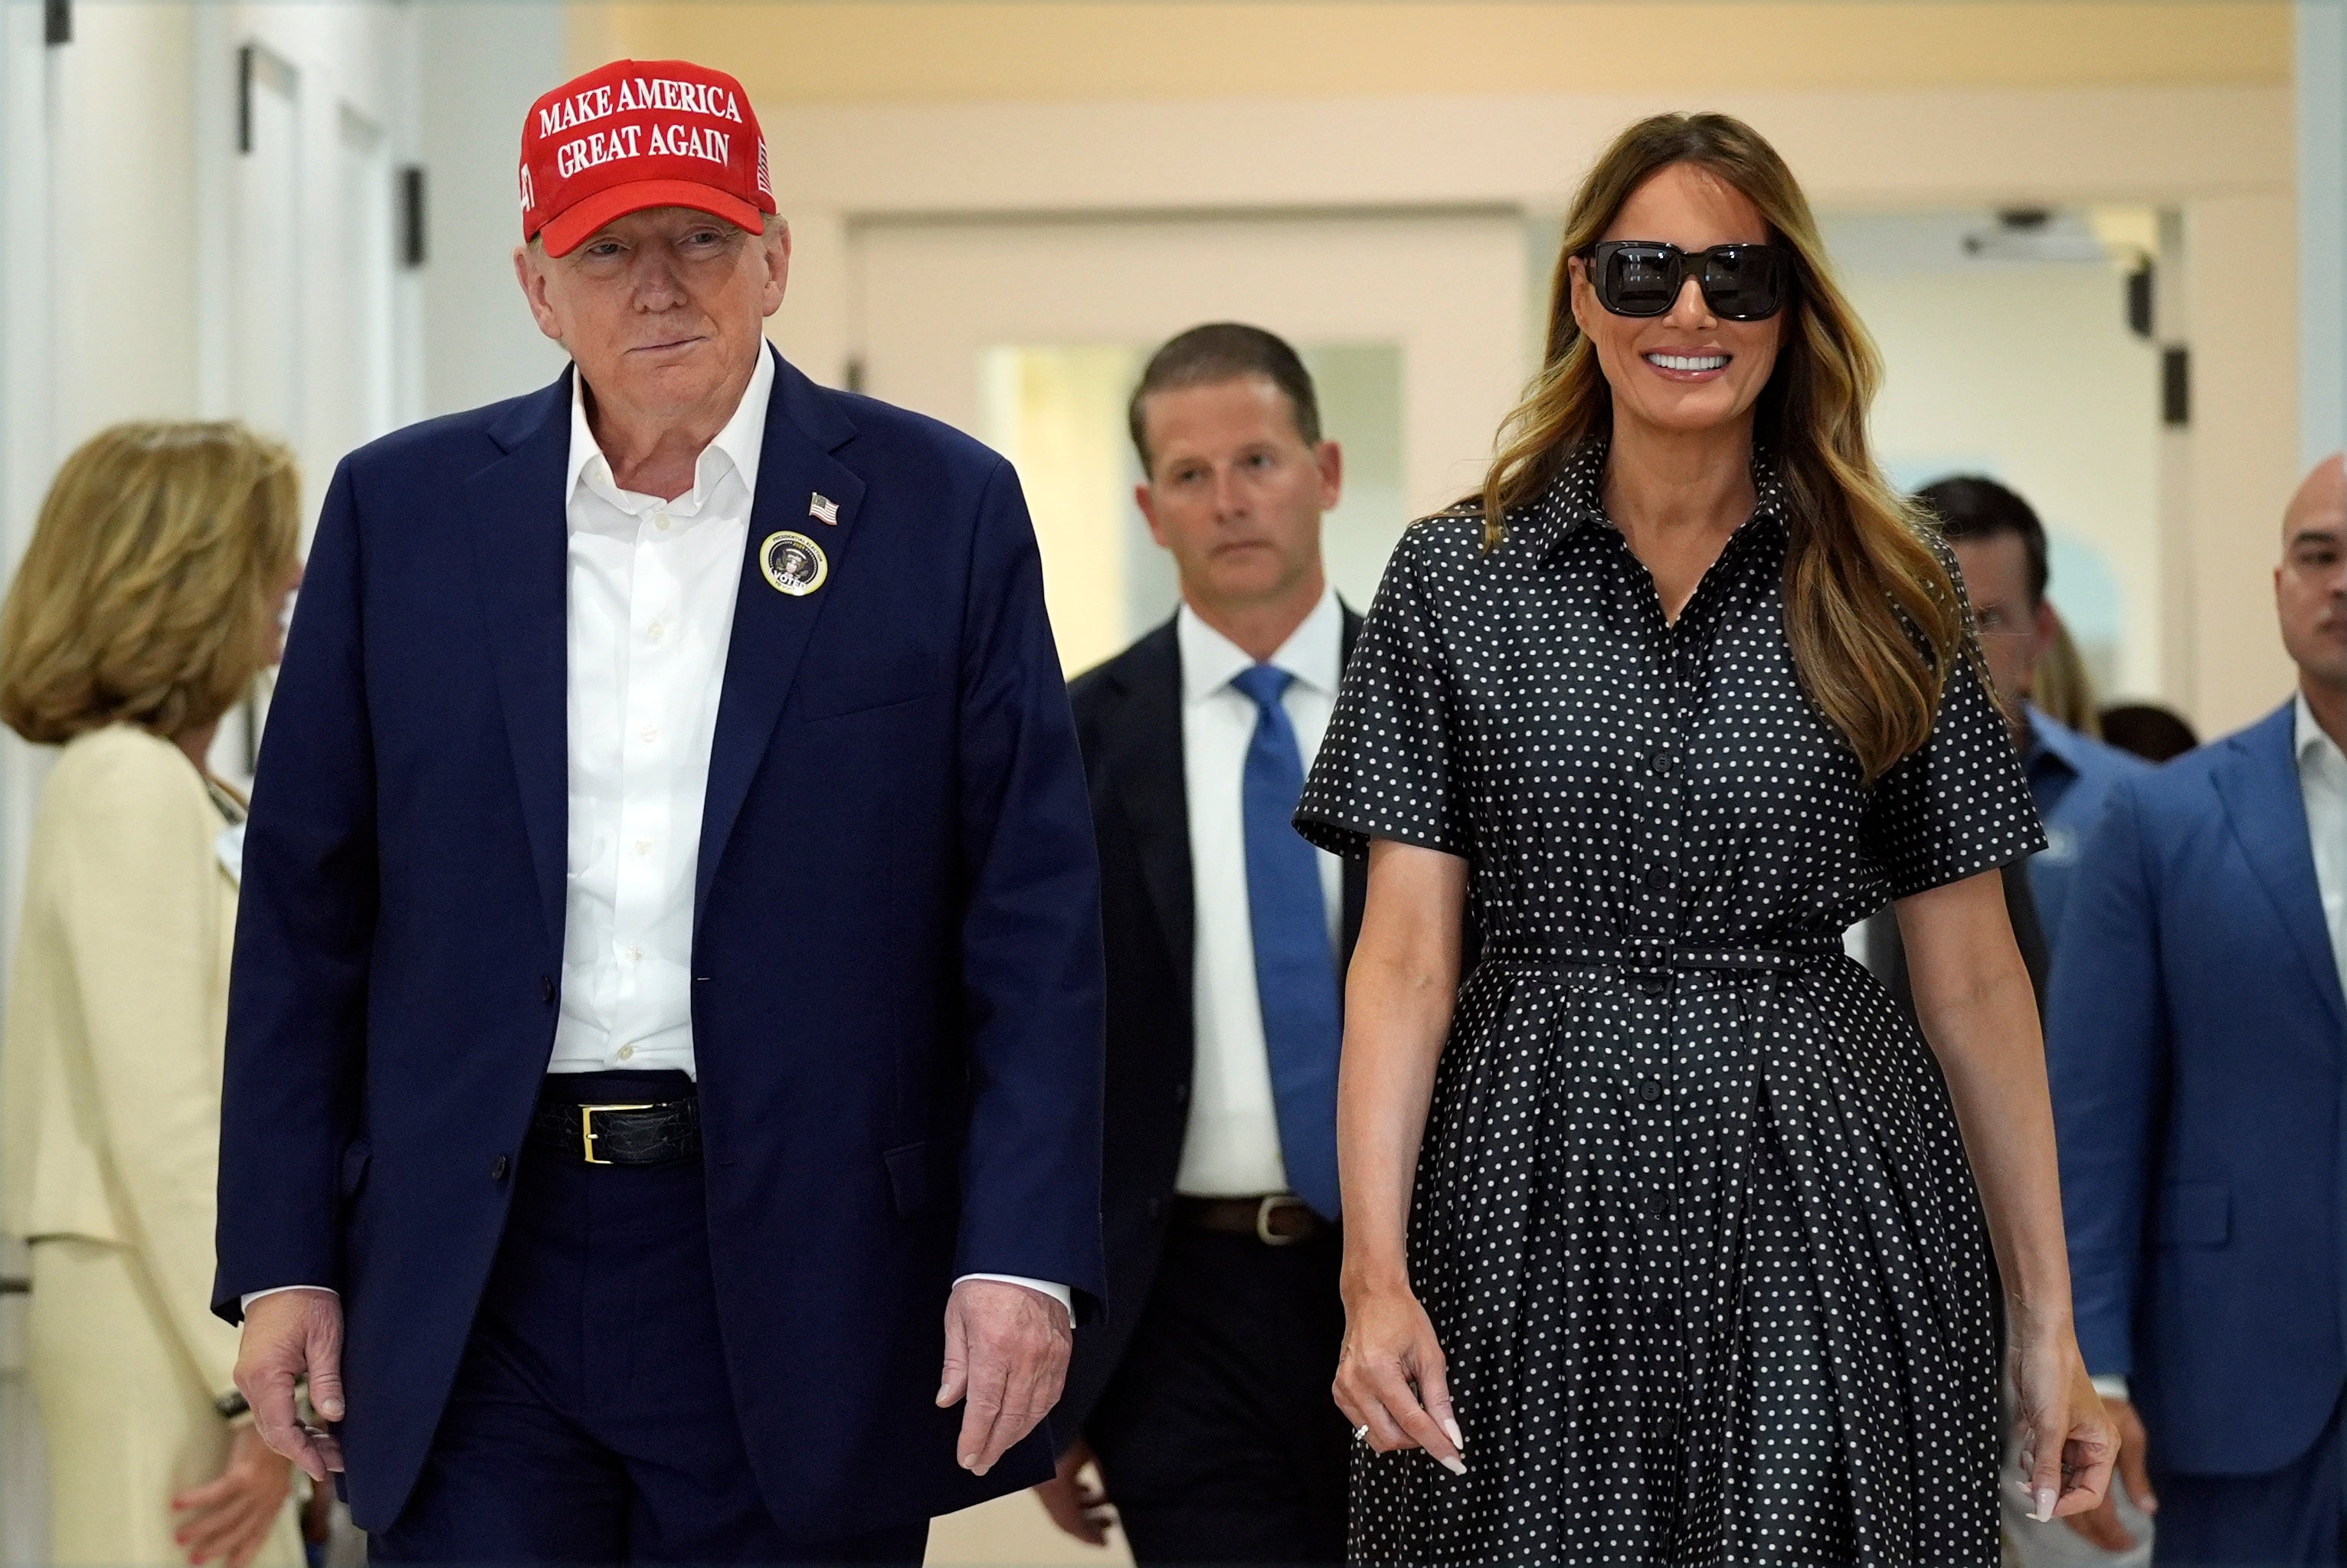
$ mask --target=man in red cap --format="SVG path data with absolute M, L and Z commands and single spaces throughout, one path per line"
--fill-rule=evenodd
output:
M 377 1562 L 915 1562 L 930 1516 L 1043 1479 L 1073 1316 L 1098 1311 L 1102 965 L 1092 824 L 1028 517 L 1009 465 L 941 425 L 813 384 L 765 344 L 761 323 L 783 302 L 791 253 L 754 112 L 733 77 L 679 61 L 601 67 L 539 99 L 523 128 L 518 275 L 535 319 L 574 364 L 534 395 L 405 429 L 346 457 L 328 493 L 262 751 L 246 845 L 224 1096 L 217 1310 L 245 1327 L 238 1379 L 269 1442 L 320 1478 L 339 1470 Z M 319 1425 L 296 1419 L 301 1378 Z

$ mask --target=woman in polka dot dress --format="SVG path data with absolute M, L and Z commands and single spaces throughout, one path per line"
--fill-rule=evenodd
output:
M 1732 118 L 1664 116 L 1627 130 L 1589 175 L 1569 216 L 1544 370 L 1509 427 L 1481 502 L 1413 525 L 1387 570 L 1297 815 L 1315 843 L 1370 858 L 1368 907 L 1349 981 L 1340 1111 L 1348 1332 L 1336 1392 L 1358 1430 L 1352 1552 L 1363 1563 L 1987 1563 L 1996 1560 L 1999 1312 L 2019 1391 L 2024 1494 L 2040 1515 L 2091 1509 L 2106 1487 L 2116 1442 L 2075 1349 L 2038 1024 L 1994 870 L 2044 844 L 2015 757 L 1983 680 L 1952 562 L 1873 467 L 1863 421 L 1878 373 L 1870 345 L 1829 276 L 1807 201 L 1773 149 Z M 1840 931 L 1895 899 L 1929 1048 L 1840 944 Z M 1482 944 L 1460 985 L 1463 911 Z

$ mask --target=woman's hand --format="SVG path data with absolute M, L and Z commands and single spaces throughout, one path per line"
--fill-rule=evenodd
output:
M 2028 1328 L 2024 1310 L 2013 1313 L 2020 1489 L 2034 1518 L 2042 1521 L 2089 1512 L 2102 1504 L 2119 1450 L 2118 1432 L 2093 1386 L 2069 1325 Z
M 231 1434 L 228 1460 L 220 1478 L 176 1497 L 172 1505 L 178 1515 L 174 1538 L 186 1550 L 191 1565 L 220 1561 L 234 1568 L 245 1568 L 260 1552 L 283 1507 L 290 1487 L 291 1461 L 269 1450 L 251 1422 L 240 1424 Z
M 1348 1325 L 1333 1391 L 1341 1409 L 1372 1448 L 1381 1452 L 1421 1447 L 1455 1474 L 1464 1474 L 1463 1437 L 1454 1415 L 1445 1377 L 1445 1359 L 1429 1317 L 1406 1285 L 1346 1290 Z

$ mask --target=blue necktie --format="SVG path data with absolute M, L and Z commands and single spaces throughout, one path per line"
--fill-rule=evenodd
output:
M 1294 677 L 1275 666 L 1259 663 L 1234 677 L 1231 685 L 1255 702 L 1259 712 L 1243 772 L 1243 814 L 1247 890 L 1258 994 L 1284 1163 L 1293 1190 L 1324 1218 L 1336 1219 L 1339 1206 L 1336 1139 L 1336 1096 L 1341 1031 L 1337 969 L 1328 933 L 1317 853 L 1291 825 L 1304 783 L 1296 732 L 1279 700 Z

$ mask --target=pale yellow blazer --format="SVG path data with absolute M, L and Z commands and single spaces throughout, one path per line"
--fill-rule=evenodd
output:
M 239 1334 L 210 1313 L 226 996 L 238 891 L 220 843 L 226 819 L 188 757 L 168 740 L 119 724 L 79 736 L 65 746 L 42 795 L 28 862 L 25 907 L 0 1054 L 5 1075 L 5 1214 L 7 1230 L 31 1240 L 64 1235 L 112 1244 L 132 1252 L 160 1299 L 161 1325 L 190 1376 L 217 1396 L 230 1390 Z

